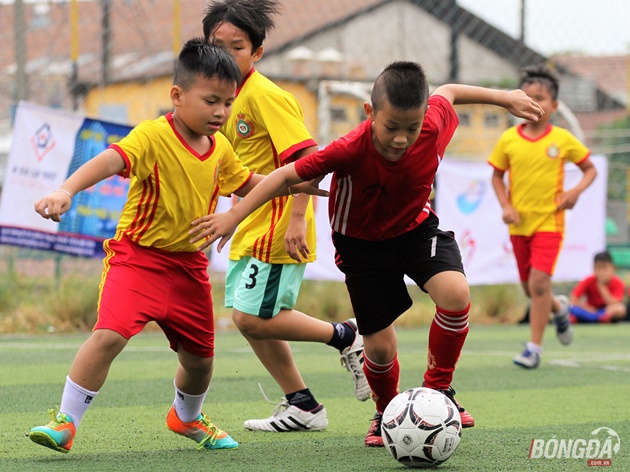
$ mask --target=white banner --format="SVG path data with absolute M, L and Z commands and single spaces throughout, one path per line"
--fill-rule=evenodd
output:
M 489 164 L 481 162 L 466 162 L 445 159 L 441 165 L 437 176 L 436 211 L 440 218 L 441 229 L 454 231 L 461 250 L 466 274 L 470 285 L 520 283 L 508 232 L 508 227 L 502 221 L 502 212 L 491 184 L 493 170 Z M 598 172 L 596 180 L 580 197 L 575 208 L 566 212 L 566 234 L 553 279 L 555 281 L 576 281 L 591 273 L 594 254 L 606 249 L 605 232 L 607 171 L 607 159 L 602 156 L 592 156 L 592 160 Z M 582 173 L 574 164 L 567 164 L 565 170 L 565 188 L 572 188 L 581 179 Z
M 8 160 L 0 208 L 0 243 L 94 257 L 103 256 L 101 241 L 112 235 L 127 194 L 128 181 L 115 176 L 75 196 L 72 207 L 59 224 L 41 218 L 33 209 L 34 202 L 56 188 L 79 166 L 128 133 L 131 127 L 91 119 L 78 115 L 21 101 L 16 112 L 13 141 Z M 454 231 L 461 249 L 467 277 L 471 285 L 487 284 L 518 283 L 518 275 L 506 225 L 501 220 L 501 211 L 491 186 L 492 169 L 487 163 L 452 160 L 447 157 L 441 165 L 437 178 L 436 206 L 442 229 Z M 581 196 L 576 208 L 566 213 L 566 237 L 553 281 L 576 281 L 592 272 L 592 256 L 605 248 L 605 232 L 607 161 L 603 156 L 593 156 L 593 161 L 598 171 L 598 178 Z M 314 197 L 317 232 L 317 261 L 307 266 L 305 278 L 312 279 L 343 281 L 343 275 L 335 266 L 328 212 L 328 199 Z M 210 253 L 211 269 L 222 273 L 227 268 L 229 244 L 220 255 L 213 246 Z M 570 188 L 581 178 L 581 171 L 572 164 L 566 167 L 565 185 Z M 232 199 L 220 198 L 217 212 L 227 211 L 232 203 Z M 329 175 L 320 185 L 328 189 L 331 180 Z
M 113 142 L 117 142 L 132 129 L 128 126 L 90 119 L 80 115 L 21 101 L 15 115 L 12 145 L 9 153 L 0 203 L 0 243 L 90 257 L 103 257 L 102 241 L 114 235 L 117 221 L 127 195 L 128 181 L 118 176 L 114 176 L 75 196 L 70 209 L 59 224 L 41 217 L 34 211 L 34 203 L 60 186 L 70 174 Z

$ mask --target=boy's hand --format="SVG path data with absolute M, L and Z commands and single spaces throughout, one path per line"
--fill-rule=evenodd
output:
M 538 121 L 541 116 L 545 113 L 541 106 L 526 94 L 523 90 L 518 89 L 508 92 L 508 102 L 505 107 L 512 115 L 531 121 Z
M 190 224 L 194 227 L 188 233 L 194 236 L 190 239 L 190 243 L 193 244 L 205 238 L 207 239 L 198 247 L 199 252 L 203 250 L 219 239 L 221 239 L 216 249 L 219 253 L 232 236 L 236 229 L 238 223 L 232 215 L 230 211 L 229 212 L 207 215 L 195 220 Z
M 325 176 L 320 176 L 310 181 L 306 181 L 301 183 L 290 186 L 290 192 L 295 194 L 300 193 L 317 196 L 328 197 L 329 195 L 329 191 L 319 188 L 319 184 Z
M 559 211 L 569 209 L 573 209 L 578 200 L 580 193 L 577 189 L 572 189 L 559 195 L 556 199 L 556 210 Z
M 301 263 L 302 261 L 301 255 L 306 259 L 310 254 L 310 250 L 306 241 L 307 225 L 306 221 L 302 218 L 291 218 L 286 232 L 284 237 L 285 249 L 291 258 Z
M 517 211 L 511 205 L 507 205 L 503 208 L 502 215 L 502 219 L 505 224 L 511 224 L 518 225 L 520 222 L 520 217 Z
M 34 206 L 35 211 L 41 216 L 46 219 L 50 219 L 56 222 L 60 222 L 61 215 L 68 211 L 72 202 L 72 197 L 63 191 L 56 190 L 43 198 L 37 201 Z

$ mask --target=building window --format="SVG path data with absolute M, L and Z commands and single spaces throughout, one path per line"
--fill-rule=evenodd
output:
M 485 112 L 484 115 L 484 127 L 489 128 L 496 128 L 499 126 L 500 118 L 499 120 L 499 115 L 495 112 Z
M 459 122 L 459 126 L 463 126 L 466 127 L 471 126 L 471 122 L 472 120 L 470 112 L 465 111 L 467 112 L 459 112 L 458 114 Z
M 346 109 L 343 107 L 331 107 L 330 110 L 330 116 L 332 121 L 335 122 L 345 122 L 347 119 Z

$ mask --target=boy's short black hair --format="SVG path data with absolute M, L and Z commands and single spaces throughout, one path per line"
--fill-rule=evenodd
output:
M 407 110 L 425 107 L 428 101 L 429 93 L 429 88 L 425 73 L 422 67 L 418 63 L 405 61 L 397 61 L 389 64 L 379 75 L 374 84 L 371 95 L 371 100 L 373 108 L 377 110 L 382 107 L 386 99 L 395 108 L 401 110 Z
M 595 263 L 599 262 L 608 263 L 614 264 L 612 257 L 610 253 L 606 251 L 602 251 L 604 252 L 597 253 L 594 257 L 594 261 Z
M 268 32 L 275 28 L 275 26 L 272 16 L 280 11 L 280 6 L 276 0 L 211 0 L 208 4 L 203 21 L 202 19 L 204 36 L 207 42 L 214 30 L 223 23 L 230 23 L 246 33 L 252 45 L 252 53 L 261 46 Z
M 173 83 L 185 90 L 189 88 L 200 75 L 206 78 L 211 78 L 215 76 L 221 81 L 230 82 L 235 82 L 238 86 L 242 80 L 240 69 L 230 54 L 223 48 L 208 44 L 203 38 L 193 38 L 185 43 L 179 55 L 175 70 Z
M 559 80 L 555 73 L 544 64 L 540 64 L 536 65 L 527 66 L 522 69 L 519 84 L 519 88 L 525 85 L 538 83 L 547 88 L 549 91 L 553 100 L 557 100 L 559 91 Z

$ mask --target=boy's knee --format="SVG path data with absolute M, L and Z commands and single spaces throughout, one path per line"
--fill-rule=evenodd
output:
M 262 321 L 259 317 L 234 310 L 232 316 L 233 321 L 237 328 L 238 328 L 242 335 L 257 340 L 265 339 L 263 328 L 261 321 Z
M 117 332 L 109 329 L 96 329 L 90 337 L 90 342 L 100 350 L 103 352 L 115 351 L 119 351 L 124 348 L 128 341 L 126 338 Z

